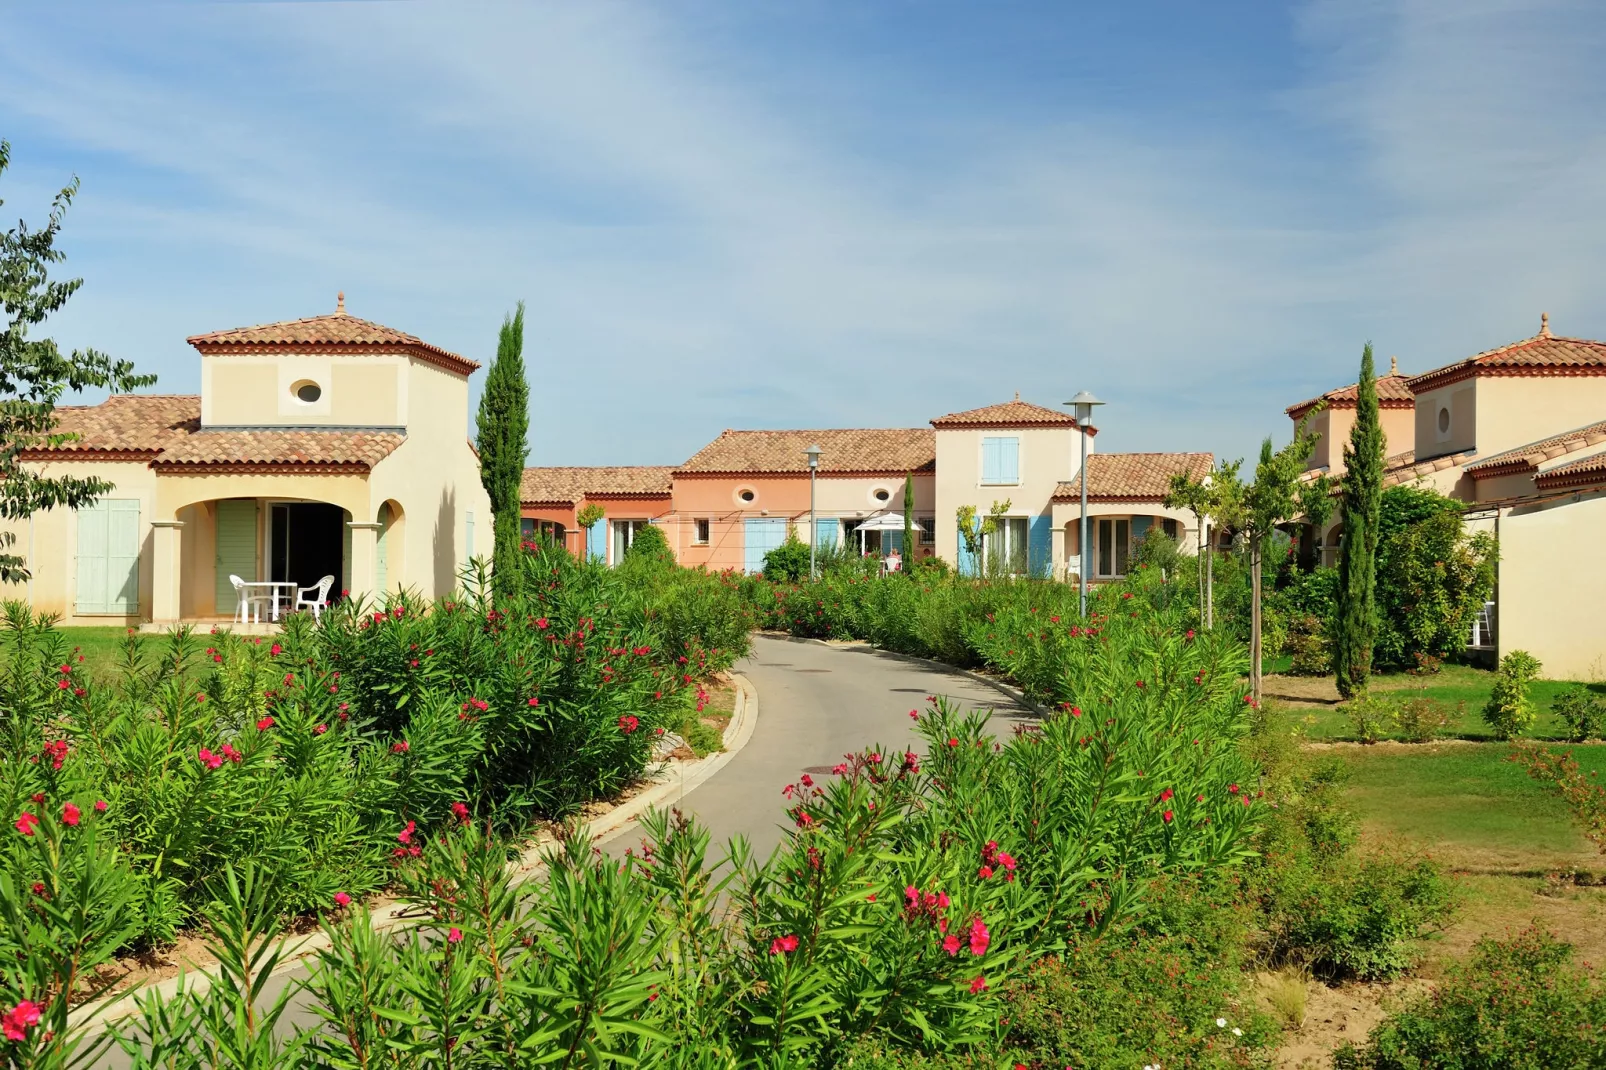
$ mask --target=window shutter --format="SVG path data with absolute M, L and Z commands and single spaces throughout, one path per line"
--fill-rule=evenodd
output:
M 218 613 L 234 614 L 237 610 L 237 596 L 229 578 L 232 573 L 247 581 L 254 581 L 257 577 L 257 502 L 250 499 L 225 499 L 216 503 L 215 590 L 215 606 Z
M 977 571 L 975 557 L 967 545 L 964 528 L 961 526 L 957 529 L 959 538 L 958 547 L 958 571 L 960 575 L 968 577 L 976 575 Z
M 107 549 L 108 517 L 98 501 L 77 510 L 76 610 L 81 613 L 108 613 L 107 598 Z
M 840 523 L 837 519 L 816 517 L 814 522 L 815 526 L 815 545 L 818 551 L 835 547 L 838 541 L 840 529 Z
M 607 526 L 606 518 L 600 518 L 587 529 L 587 555 L 590 559 L 601 562 L 606 560 L 606 548 Z
M 1048 577 L 1051 572 L 1051 545 L 1052 517 L 1047 515 L 1041 515 L 1030 518 L 1028 537 L 1028 567 L 1030 575 L 1034 577 Z
M 1004 483 L 1017 483 L 1019 479 L 1019 438 L 1010 438 L 998 439 L 999 465 L 999 476 L 998 481 Z
M 984 438 L 982 444 L 982 482 L 988 484 L 1001 482 L 1001 469 L 1000 440 L 995 438 Z

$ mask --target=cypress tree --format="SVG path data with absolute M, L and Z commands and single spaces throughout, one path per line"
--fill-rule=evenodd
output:
M 1337 616 L 1331 637 L 1337 688 L 1348 699 L 1367 690 L 1377 630 L 1375 581 L 1377 541 L 1380 518 L 1385 445 L 1380 419 L 1372 346 L 1369 342 L 1364 349 L 1358 382 L 1356 419 L 1344 455 L 1346 470 L 1343 480 L 1343 536 L 1340 553 Z
M 902 550 L 903 570 L 908 573 L 915 558 L 914 527 L 913 517 L 914 501 L 914 488 L 911 473 L 906 475 L 904 494 Z
M 494 525 L 492 589 L 499 600 L 509 597 L 516 589 L 521 541 L 521 515 L 520 488 L 527 453 L 528 389 L 522 355 L 524 304 L 520 301 L 513 316 L 505 317 L 500 331 L 497 354 L 489 370 L 477 413 L 477 442 L 482 483 L 490 499 Z

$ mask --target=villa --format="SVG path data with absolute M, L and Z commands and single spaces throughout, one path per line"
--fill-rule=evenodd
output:
M 21 458 L 52 475 L 100 476 L 116 486 L 107 496 L 77 511 L 48 510 L 11 526 L 32 575 L 25 588 L 6 591 L 71 624 L 228 620 L 236 614 L 239 591 L 230 577 L 303 589 L 331 576 L 328 597 L 370 595 L 406 587 L 431 595 L 449 594 L 469 558 L 490 548 L 490 515 L 467 430 L 468 377 L 479 365 L 415 337 L 347 314 L 342 294 L 332 314 L 190 337 L 201 361 L 201 394 L 113 396 L 99 405 L 59 408 L 59 430 L 78 434 L 78 439 Z
M 1499 656 L 1521 648 L 1538 658 L 1551 678 L 1586 679 L 1602 673 L 1603 650 L 1600 610 L 1606 603 L 1606 570 L 1597 565 L 1601 531 L 1606 529 L 1606 342 L 1554 336 L 1544 315 L 1537 335 L 1407 378 L 1394 371 L 1377 381 L 1389 449 L 1409 441 L 1409 448 L 1388 455 L 1384 483 L 1423 485 L 1467 503 L 1467 526 L 1496 534 L 1499 544 L 1497 593 L 1468 641 L 1471 648 Z M 1336 403 L 1329 418 L 1334 440 L 1318 447 L 1309 467 L 1331 469 L 1354 418 Z M 1321 537 L 1330 563 L 1343 531 L 1340 515 Z M 1296 421 L 1312 402 L 1287 410 Z M 1354 409 L 1353 386 L 1339 391 Z

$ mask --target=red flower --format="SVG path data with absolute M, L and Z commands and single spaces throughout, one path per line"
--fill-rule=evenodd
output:
M 32 893 L 37 896 L 43 896 L 46 891 L 46 886 L 41 882 L 34 882 L 31 887 Z
M 205 747 L 198 749 L 198 759 L 208 771 L 215 770 L 220 767 L 225 759 L 224 754 L 215 754 Z
M 912 709 L 909 712 L 909 717 L 913 720 L 919 720 L 919 715 L 918 710 Z
M 224 744 L 221 752 L 222 756 L 232 763 L 239 764 L 243 759 L 243 753 L 233 748 L 231 744 Z
M 46 801 L 46 796 L 42 793 L 36 793 L 31 796 L 31 801 L 37 804 L 41 804 Z
M 970 983 L 969 990 L 971 994 L 978 994 L 987 987 L 987 982 L 983 976 L 978 976 Z
M 947 741 L 947 746 L 951 748 L 956 748 L 960 745 L 960 741 L 954 737 L 950 737 Z
M 1082 712 L 1078 706 L 1072 706 L 1070 712 L 1072 717 L 1075 718 L 1082 716 Z
M 321 735 L 328 731 L 328 724 L 319 724 L 314 726 L 313 731 L 312 729 L 314 735 Z
M 1231 794 L 1238 794 L 1240 790 L 1238 783 L 1233 783 L 1228 785 L 1228 792 Z
M 1159 797 L 1159 801 L 1163 802 L 1168 801 L 1173 797 L 1173 793 L 1172 789 L 1168 788 L 1163 790 Z
M 94 806 L 95 812 L 105 812 L 108 807 L 108 803 L 104 800 L 97 800 Z
M 64 804 L 62 819 L 65 825 L 76 827 L 80 823 L 81 817 L 81 812 L 79 807 L 70 801 Z
M 1186 633 L 1186 639 L 1191 640 L 1195 637 L 1195 633 L 1193 629 L 1188 629 Z
M 530 707 L 538 707 L 540 703 L 539 697 L 531 697 L 526 704 Z
M 770 955 L 785 954 L 795 951 L 799 945 L 799 941 L 797 935 L 789 935 L 778 937 L 772 941 L 770 948 Z
M 984 865 L 978 869 L 978 878 L 985 880 L 991 878 L 994 874 L 993 867 Z
M 397 835 L 397 841 L 403 845 L 407 845 L 411 843 L 411 839 L 416 829 L 416 821 L 409 820 L 403 830 Z
M 271 645 L 270 650 L 270 655 L 276 657 L 280 655 L 282 651 L 282 646 L 276 643 Z
M 403 754 L 410 752 L 410 744 L 406 741 L 400 741 L 393 744 L 391 749 L 392 753 Z
M 1162 817 L 1163 822 L 1168 823 L 1172 821 L 1174 816 L 1172 810 L 1167 810 L 1163 812 Z
M 848 771 L 848 767 L 846 763 L 838 763 L 837 765 L 833 766 L 832 771 L 834 775 L 845 775 Z
M 39 819 L 29 811 L 23 811 L 15 823 L 17 830 L 26 836 L 32 836 L 38 824 Z
M 470 815 L 468 808 L 461 802 L 454 802 L 451 806 L 451 810 L 458 822 L 465 825 L 469 823 Z
M 266 731 L 274 727 L 275 721 L 273 717 L 267 716 L 256 722 L 256 726 L 259 731 Z
M 336 907 L 342 909 L 348 906 L 352 900 L 348 893 L 342 891 L 336 893 L 333 898 Z
M 969 933 L 969 945 L 972 955 L 979 957 L 985 954 L 990 944 L 990 933 L 982 918 L 978 916 L 972 922 Z
M 639 725 L 638 718 L 632 715 L 625 715 L 618 718 L 618 724 L 621 731 L 628 735 L 636 731 Z
M 0 1017 L 0 1029 L 9 1040 L 21 1041 L 26 1039 L 28 1029 L 40 1022 L 42 1007 L 28 1000 L 24 1000 Z
M 949 934 L 944 940 L 942 945 L 944 950 L 951 956 L 956 956 L 961 946 L 961 942 L 958 936 L 954 934 Z
M 460 929 L 456 927 L 451 927 L 447 935 L 447 941 L 454 945 L 462 941 L 463 935 Z
M 67 690 L 72 686 L 70 680 L 66 678 L 58 679 L 58 689 L 63 690 Z
M 547 628 L 549 623 L 547 617 L 541 617 L 536 620 L 535 625 L 537 628 L 543 630 Z

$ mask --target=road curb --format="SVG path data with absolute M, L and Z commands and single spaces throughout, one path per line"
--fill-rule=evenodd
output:
M 724 750 L 693 761 L 674 763 L 652 776 L 653 784 L 586 824 L 586 831 L 594 843 L 606 842 L 631 829 L 646 810 L 676 801 L 720 770 L 751 740 L 758 716 L 757 690 L 743 674 L 731 673 L 737 694 L 730 720 L 723 733 Z M 156 995 L 169 999 L 185 988 L 203 995 L 219 972 L 216 964 L 180 972 L 178 976 L 134 989 L 105 1004 L 85 1006 L 68 1018 L 72 1027 L 96 1033 L 138 1013 L 138 1001 Z M 328 938 L 319 932 L 304 936 L 280 938 L 282 958 L 271 975 L 286 974 L 301 966 L 306 959 L 331 946 Z M 519 861 L 512 864 L 514 885 L 524 884 L 544 870 L 546 853 L 558 840 L 544 831 L 522 852 Z M 370 915 L 372 929 L 384 932 L 426 919 L 424 914 L 409 904 L 393 903 Z
M 903 653 L 882 648 L 863 640 L 838 641 L 834 642 L 820 639 L 794 636 L 784 632 L 758 631 L 759 636 L 795 643 L 819 645 L 831 649 L 869 653 L 935 668 L 962 676 L 991 687 L 1040 716 L 1047 717 L 1050 711 L 1028 697 L 1021 689 L 992 676 L 937 660 Z

